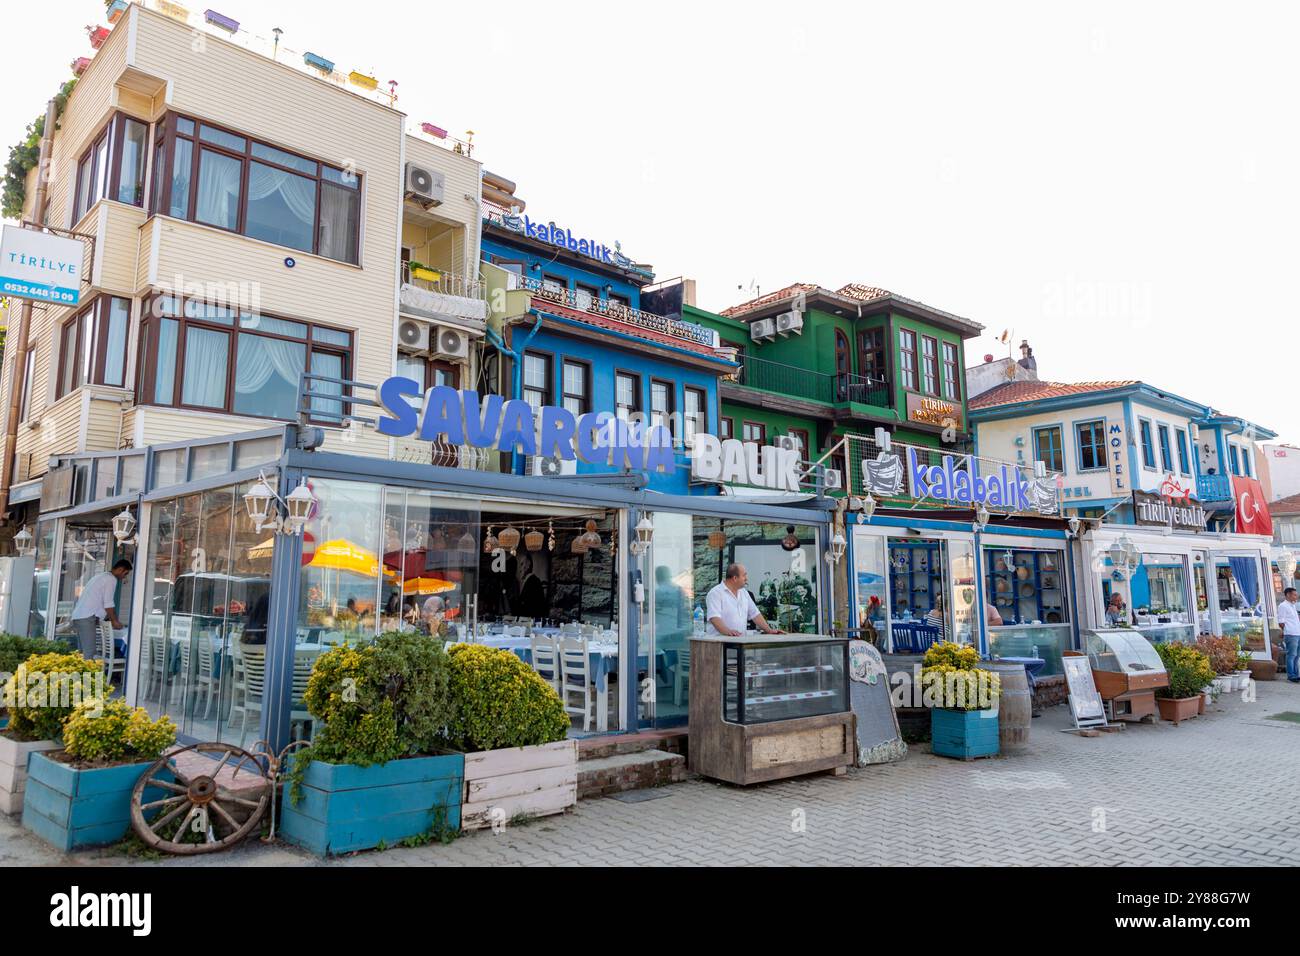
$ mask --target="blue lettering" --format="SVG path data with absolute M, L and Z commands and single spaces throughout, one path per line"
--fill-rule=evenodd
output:
M 648 471 L 670 474 L 675 470 L 676 465 L 670 430 L 662 425 L 657 425 L 648 430 L 645 459 L 645 466 Z
M 420 395 L 421 386 L 413 380 L 404 377 L 396 376 L 383 381 L 378 391 L 378 400 L 391 417 L 380 417 L 377 422 L 378 431 L 382 434 L 394 437 L 405 437 L 415 432 L 419 425 L 419 421 L 416 411 L 404 397 Z
M 977 493 L 972 498 L 972 489 L 971 476 L 968 470 L 963 469 L 955 472 L 953 476 L 953 500 L 968 503 L 979 499 L 983 496 Z
M 511 452 L 517 448 L 527 455 L 536 455 L 536 444 L 532 410 L 532 406 L 524 400 L 511 400 L 505 404 L 502 419 L 502 428 L 498 448 L 504 452 Z
M 591 464 L 608 462 L 608 450 L 602 447 L 599 441 L 599 433 L 604 427 L 602 416 L 608 417 L 609 413 L 587 413 L 578 418 L 576 454 L 579 460 Z
M 491 447 L 495 445 L 503 404 L 503 397 L 492 393 L 482 400 L 482 410 L 480 414 L 480 396 L 474 391 L 467 390 L 462 392 L 465 410 L 464 414 L 467 443 L 478 448 Z
M 574 459 L 573 441 L 575 436 L 576 420 L 572 413 L 563 407 L 545 406 L 542 409 L 542 419 L 540 455 L 558 457 L 566 461 Z
M 460 445 L 464 443 L 464 432 L 461 419 L 461 407 L 457 390 L 449 386 L 437 386 L 430 389 L 426 395 L 424 417 L 420 435 L 421 440 L 435 441 L 444 436 L 449 444 Z

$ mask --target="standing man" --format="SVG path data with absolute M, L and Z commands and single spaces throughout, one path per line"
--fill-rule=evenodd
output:
M 727 566 L 723 580 L 708 592 L 706 613 L 710 627 L 709 634 L 735 637 L 742 636 L 749 621 L 753 621 L 760 632 L 768 634 L 779 634 L 784 632 L 769 625 L 746 589 L 747 571 L 742 564 L 732 563 Z
M 1285 643 L 1287 678 L 1289 682 L 1300 683 L 1300 612 L 1297 608 L 1297 588 L 1289 587 L 1284 590 L 1284 599 L 1278 606 L 1278 621 L 1283 633 Z
M 101 618 L 107 617 L 115 630 L 124 627 L 115 610 L 117 584 L 132 571 L 132 563 L 124 558 L 115 563 L 110 571 L 97 574 L 86 584 L 72 611 L 72 623 L 81 654 L 88 659 L 99 656 L 98 629 Z

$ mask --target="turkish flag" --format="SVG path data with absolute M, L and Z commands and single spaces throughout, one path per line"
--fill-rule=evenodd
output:
M 1261 485 L 1257 479 L 1239 476 L 1232 476 L 1232 485 L 1236 508 L 1236 529 L 1238 533 L 1263 535 L 1271 537 L 1273 533 L 1272 521 Z

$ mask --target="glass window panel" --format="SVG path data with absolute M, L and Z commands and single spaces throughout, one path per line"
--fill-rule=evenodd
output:
M 107 299 L 108 304 L 106 318 L 104 376 L 102 384 L 121 387 L 125 384 L 125 353 L 130 307 L 130 300 L 114 297 Z
M 399 352 L 397 356 L 396 375 L 416 381 L 423 389 L 425 381 L 425 359 L 419 356 L 415 356 L 408 353 Z
M 92 381 L 95 335 L 97 324 L 96 311 L 94 307 L 83 312 L 78 321 L 79 327 L 78 356 L 78 386 Z
M 304 344 L 240 332 L 235 380 L 234 412 L 287 419 L 293 419 L 296 414 L 298 387 L 306 362 L 306 348 Z
M 176 139 L 175 146 L 169 207 L 170 216 L 184 219 L 189 217 L 189 202 L 193 153 L 193 144 L 188 140 Z
M 360 197 L 359 191 L 324 182 L 321 185 L 321 202 L 318 253 L 322 256 L 354 264 L 359 261 L 359 231 Z
M 296 322 L 263 315 L 246 313 L 241 316 L 240 323 L 242 328 L 280 335 L 306 339 L 308 326 L 304 323 Z
M 231 447 L 226 443 L 214 443 L 203 445 L 192 446 L 190 461 L 190 480 L 195 480 L 225 473 L 230 470 Z
M 235 446 L 235 469 L 237 470 L 275 461 L 280 455 L 282 444 L 281 438 L 275 436 L 253 439 L 237 442 Z
M 95 175 L 94 188 L 91 201 L 87 207 L 107 195 L 107 185 L 110 180 L 109 155 L 109 137 L 106 133 L 95 148 Z
M 158 450 L 154 455 L 154 474 L 153 487 L 158 488 L 182 483 L 186 480 L 185 471 L 185 448 Z
M 176 117 L 176 131 L 180 134 L 191 136 L 194 134 L 195 125 L 192 120 L 181 117 Z
M 92 500 L 101 500 L 116 495 L 117 482 L 116 478 L 117 458 L 101 458 L 96 460 L 93 496 Z
M 313 161 L 259 142 L 252 142 L 251 151 L 253 156 L 297 170 L 310 176 L 315 177 L 317 170 L 317 163 Z
M 856 624 L 859 638 L 871 642 L 883 652 L 888 651 L 889 616 L 887 578 L 885 563 L 885 537 L 868 534 L 864 528 L 854 528 L 853 552 L 854 558 L 854 591 L 857 614 Z
M 243 162 L 225 155 L 204 149 L 200 151 L 198 185 L 195 214 L 196 221 L 232 230 L 237 228 L 239 212 Z
M 123 123 L 123 137 L 119 168 L 119 184 L 116 199 L 121 202 L 139 205 L 143 202 L 145 158 L 148 128 L 145 124 L 126 117 Z
M 630 408 L 635 407 L 636 401 L 635 383 L 633 377 L 621 374 L 616 377 L 616 403 L 620 406 Z
M 75 320 L 67 323 L 63 326 L 60 345 L 60 353 L 62 365 L 62 372 L 59 384 L 58 397 L 65 395 L 75 388 L 76 375 L 79 366 L 76 350 L 76 339 L 78 324 Z
M 585 367 L 574 363 L 564 362 L 564 391 L 572 395 L 581 396 L 585 394 Z
M 144 491 L 145 465 L 145 455 L 131 455 L 121 458 L 121 478 L 119 489 L 119 494 L 132 494 Z
M 91 179 L 93 171 L 93 154 L 80 162 L 78 173 L 78 199 L 73 218 L 74 224 L 81 219 L 91 203 L 91 192 L 92 188 Z
M 253 161 L 249 168 L 248 200 L 244 234 L 250 237 L 305 251 L 311 252 L 316 213 L 316 180 L 301 176 Z
M 544 388 L 546 384 L 546 360 L 540 356 L 525 354 L 524 384 L 531 387 Z
M 322 165 L 322 178 L 354 190 L 359 188 L 359 178 L 356 174 L 342 170 L 326 165 Z
M 241 153 L 246 151 L 246 141 L 243 137 L 203 124 L 200 128 L 199 139 Z
M 185 317 L 230 326 L 234 321 L 234 310 L 229 307 L 212 304 L 201 300 L 193 299 L 186 299 L 184 305 Z
M 311 406 L 313 414 L 320 414 L 328 419 L 337 421 L 347 413 L 342 401 L 330 399 L 322 395 L 332 395 L 343 396 L 343 386 L 332 382 L 316 381 L 312 384 L 313 395 Z M 312 373 L 340 379 L 344 378 L 344 361 L 342 355 L 314 350 L 312 354 L 311 369 Z
M 312 332 L 313 342 L 337 345 L 347 347 L 351 346 L 351 335 L 346 332 L 313 325 Z
M 186 332 L 184 368 L 182 378 L 182 404 L 214 408 L 225 408 L 227 396 L 227 374 L 229 359 L 229 333 L 196 327 L 189 327 Z
M 161 404 L 171 404 L 174 400 L 174 386 L 179 328 L 180 324 L 176 319 L 162 319 L 159 328 L 158 360 L 154 372 L 155 378 L 154 401 Z

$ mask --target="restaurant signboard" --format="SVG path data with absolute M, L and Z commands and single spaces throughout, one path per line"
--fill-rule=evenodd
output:
M 1135 524 L 1143 526 L 1171 527 L 1175 530 L 1204 532 L 1208 514 L 1197 500 L 1189 497 L 1178 499 L 1172 499 L 1155 494 L 1139 491 L 1132 491 Z
M 962 416 L 960 403 L 942 400 L 937 398 L 920 395 L 908 392 L 906 396 L 906 407 L 907 419 L 912 422 L 942 428 L 962 428 Z

